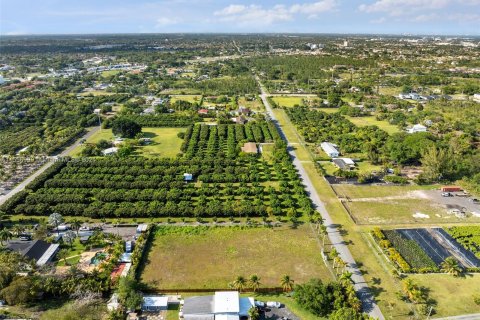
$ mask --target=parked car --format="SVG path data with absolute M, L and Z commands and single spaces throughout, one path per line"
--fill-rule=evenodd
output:
M 260 301 L 256 300 L 255 301 L 255 306 L 262 308 L 264 308 L 266 306 L 265 302 Z
M 79 228 L 79 231 L 90 231 L 90 228 L 87 226 L 83 226 Z
M 453 195 L 449 192 L 442 192 L 442 197 L 452 197 Z
M 32 240 L 32 239 L 31 235 L 27 234 L 21 234 L 19 237 L 20 241 L 28 241 Z
M 281 307 L 281 303 L 279 302 L 272 301 L 268 301 L 266 304 L 267 307 L 274 308 L 279 308 Z

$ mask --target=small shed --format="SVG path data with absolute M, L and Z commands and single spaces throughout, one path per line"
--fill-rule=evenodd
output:
M 143 299 L 142 307 L 142 311 L 148 311 L 152 312 L 164 310 L 167 310 L 168 306 L 168 297 L 166 296 L 144 296 Z
M 193 179 L 193 174 L 189 173 L 184 173 L 184 181 L 192 181 Z

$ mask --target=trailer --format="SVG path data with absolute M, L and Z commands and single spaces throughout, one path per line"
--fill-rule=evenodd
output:
M 444 192 L 459 192 L 464 190 L 461 187 L 457 186 L 443 186 L 442 188 L 441 186 L 441 191 Z

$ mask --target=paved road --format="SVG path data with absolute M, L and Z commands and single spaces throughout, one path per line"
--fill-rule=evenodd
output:
M 480 313 L 475 313 L 477 314 L 469 314 L 456 316 L 441 318 L 433 318 L 431 319 L 440 320 L 479 320 L 480 318 Z
M 324 219 L 324 223 L 327 228 L 329 238 L 331 243 L 335 247 L 343 261 L 347 262 L 347 269 L 353 274 L 351 279 L 355 282 L 354 286 L 357 293 L 362 302 L 363 310 L 372 317 L 379 319 L 384 319 L 382 312 L 376 303 L 372 294 L 364 278 L 348 248 L 334 223 L 315 189 L 302 164 L 298 159 L 293 148 L 289 148 L 289 153 L 297 170 L 301 176 L 312 201 Z M 257 78 L 261 88 L 261 98 L 271 119 L 275 122 L 282 137 L 288 142 L 279 124 L 267 99 L 268 94 Z
M 46 164 L 39 168 L 36 172 L 31 175 L 26 179 L 19 184 L 12 190 L 7 194 L 3 196 L 0 196 L 0 205 L 4 203 L 8 199 L 23 189 L 38 176 L 51 166 L 53 165 L 54 161 L 54 157 L 50 157 Z M 66 149 L 57 156 L 61 157 L 66 156 L 74 149 L 79 146 L 82 139 L 87 139 L 95 133 L 101 128 L 99 127 L 92 127 L 87 133 Z

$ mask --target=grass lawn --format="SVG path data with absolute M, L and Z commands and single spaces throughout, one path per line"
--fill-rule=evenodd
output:
M 255 111 L 264 111 L 265 109 L 261 100 L 259 97 L 256 97 L 256 99 L 252 101 L 247 101 L 243 96 L 238 99 L 238 105 L 241 106 L 245 106 L 245 107 Z
M 68 244 L 63 247 L 67 252 L 67 257 L 71 257 L 66 259 L 69 264 L 73 265 L 78 263 L 80 259 L 79 255 L 85 251 L 86 247 L 82 244 L 80 243 L 79 239 L 76 239 L 73 243 L 71 247 Z M 62 259 L 60 260 L 59 260 L 57 265 L 60 266 L 64 266 L 65 264 L 63 259 Z
M 400 132 L 400 130 L 397 125 L 393 125 L 391 124 L 386 121 L 382 121 L 376 120 L 375 116 L 359 117 L 353 117 L 345 116 L 346 118 L 357 126 L 359 127 L 375 125 L 390 134 Z
M 338 108 L 314 108 L 314 110 L 316 110 L 331 114 L 334 113 L 338 112 Z
M 277 103 L 280 107 L 293 107 L 294 105 L 298 105 L 302 106 L 304 105 L 303 100 L 306 98 L 299 96 L 300 97 L 290 96 L 274 96 L 276 97 L 272 97 L 272 100 Z
M 78 95 L 83 96 L 91 96 L 89 95 L 98 96 L 105 96 L 112 95 L 116 94 L 113 92 L 109 92 L 101 90 L 95 90 L 93 91 L 83 92 Z
M 383 95 L 398 96 L 402 91 L 401 87 L 382 87 L 380 88 L 379 89 L 379 94 Z
M 180 152 L 180 148 L 183 140 L 177 137 L 178 132 L 185 132 L 186 128 L 142 128 L 145 137 L 151 138 L 153 142 L 151 144 L 137 147 L 135 151 L 139 154 L 148 157 L 175 157 Z M 87 139 L 86 143 L 97 143 L 101 140 L 105 140 L 109 141 L 113 140 L 114 136 L 111 129 L 101 129 Z M 83 146 L 79 146 L 70 152 L 70 156 L 80 156 Z
M 120 70 L 110 70 L 106 71 L 103 71 L 101 75 L 103 76 L 101 77 L 107 77 L 118 74 L 119 73 L 123 71 Z
M 459 315 L 463 314 L 478 313 L 480 312 L 480 307 L 474 303 L 472 295 L 475 294 L 480 295 L 480 274 L 469 274 L 464 277 L 456 278 L 450 275 L 444 274 L 419 274 L 409 276 L 421 285 L 430 289 L 429 296 L 437 302 L 437 306 L 433 308 L 435 312 L 434 317 L 441 317 Z
M 307 149 L 300 144 L 303 142 L 301 137 L 297 133 L 294 126 L 290 121 L 288 117 L 283 109 L 274 109 L 273 111 L 278 121 L 280 126 L 294 149 L 299 160 L 304 161 L 312 161 L 311 156 Z
M 192 103 L 198 102 L 199 103 L 201 99 L 201 95 L 172 95 L 170 101 L 172 104 L 176 101 L 186 101 Z
M 428 190 L 435 189 L 437 186 L 429 186 L 407 185 L 403 186 L 383 185 L 355 185 L 343 184 L 341 185 L 334 185 L 335 189 L 339 195 L 344 195 L 352 199 L 357 198 L 368 198 L 379 197 L 398 196 L 405 195 L 408 191 L 424 190 Z
M 321 257 L 319 245 L 311 230 L 309 225 L 301 225 L 296 229 L 286 226 L 272 229 L 263 227 L 242 229 L 237 227 L 233 228 L 224 227 L 208 228 L 189 227 L 188 229 L 179 227 L 162 235 L 156 234 L 151 247 L 148 252 L 144 270 L 141 277 L 142 282 L 164 289 L 189 289 L 194 288 L 203 289 L 228 288 L 228 284 L 240 275 L 248 277 L 252 274 L 257 274 L 261 279 L 262 287 L 279 287 L 279 280 L 282 275 L 288 274 L 299 284 L 317 276 L 326 280 L 331 277 Z

